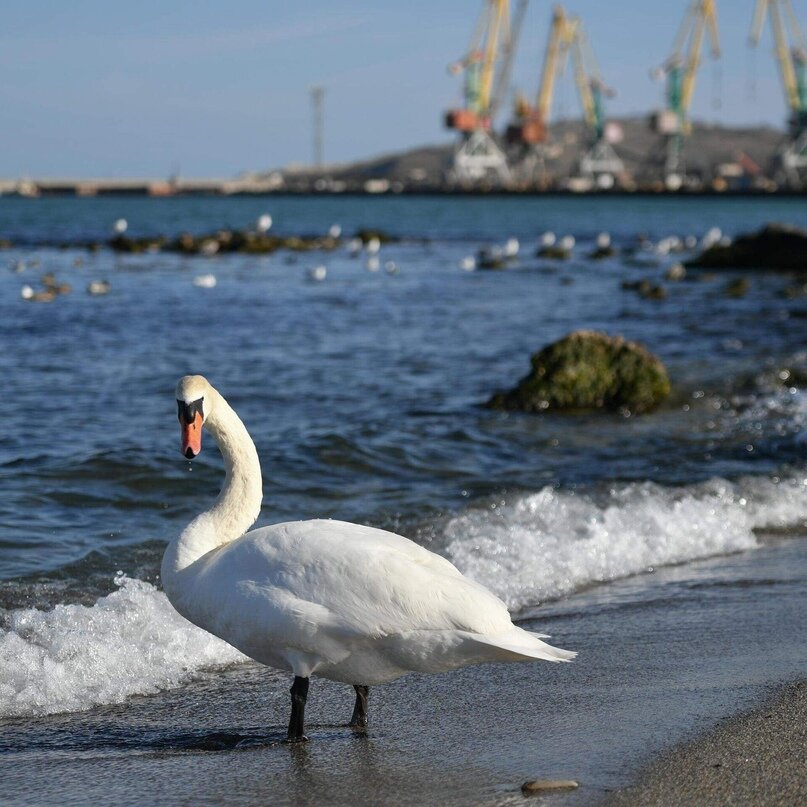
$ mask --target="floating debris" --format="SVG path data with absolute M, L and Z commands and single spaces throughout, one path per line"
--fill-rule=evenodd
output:
M 734 298 L 742 298 L 747 294 L 750 288 L 750 284 L 748 278 L 742 277 L 728 282 L 724 288 L 724 295 Z
M 595 249 L 589 254 L 588 258 L 595 260 L 601 260 L 615 255 L 616 251 L 611 244 L 611 237 L 609 233 L 605 232 L 602 232 L 597 235 Z
M 87 285 L 87 290 L 90 295 L 97 296 L 108 294 L 111 288 L 111 284 L 106 280 L 102 280 L 98 281 L 92 281 Z
M 193 285 L 200 288 L 214 288 L 217 284 L 216 276 L 212 274 L 205 274 L 194 277 L 193 281 Z
M 673 282 L 684 280 L 686 277 L 686 267 L 681 263 L 673 263 L 667 270 L 665 274 L 666 279 Z
M 47 289 L 40 291 L 36 291 L 29 285 L 24 285 L 21 289 L 21 296 L 23 300 L 34 302 L 52 302 L 58 295 L 53 289 Z
M 65 282 L 61 282 L 57 280 L 54 274 L 49 272 L 42 277 L 41 281 L 46 290 L 51 291 L 58 295 L 71 293 L 72 289 L 71 285 Z

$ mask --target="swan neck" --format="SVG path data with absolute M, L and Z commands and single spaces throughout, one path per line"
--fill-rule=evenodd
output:
M 244 424 L 222 396 L 211 388 L 211 411 L 204 425 L 218 446 L 223 458 L 226 472 L 224 483 L 217 499 L 211 508 L 195 518 L 169 547 L 163 560 L 163 581 L 165 586 L 171 574 L 179 572 L 209 552 L 238 538 L 248 530 L 258 517 L 262 499 L 262 475 L 257 450 Z

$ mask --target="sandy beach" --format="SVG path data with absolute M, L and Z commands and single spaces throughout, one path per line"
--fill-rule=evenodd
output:
M 707 804 L 713 807 L 740 805 L 790 806 L 807 803 L 807 680 L 783 688 L 766 702 L 752 711 L 724 720 L 711 732 L 662 756 L 643 773 L 636 783 L 607 798 L 604 803 L 609 807 L 632 807 L 639 805 L 658 807 Z

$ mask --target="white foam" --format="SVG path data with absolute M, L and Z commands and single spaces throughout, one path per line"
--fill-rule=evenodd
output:
M 149 694 L 182 684 L 206 669 L 226 666 L 246 659 L 237 650 L 188 622 L 175 611 L 164 594 L 149 583 L 120 576 L 116 580 L 120 588 L 89 607 L 81 605 L 60 605 L 51 611 L 27 609 L 7 613 L 6 628 L 0 630 L 0 718 L 86 710 L 96 705 L 121 703 L 131 696 Z
M 471 509 L 446 524 L 447 554 L 459 569 L 497 593 L 514 610 L 574 591 L 588 584 L 620 578 L 658 566 L 753 548 L 758 545 L 755 528 L 795 526 L 807 518 L 807 479 L 782 480 L 754 478 L 735 483 L 719 480 L 682 488 L 667 488 L 651 483 L 623 485 L 599 496 L 560 491 L 549 487 L 510 503 L 493 504 L 487 510 Z

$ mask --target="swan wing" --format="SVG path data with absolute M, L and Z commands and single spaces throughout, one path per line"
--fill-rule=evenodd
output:
M 346 644 L 424 630 L 459 631 L 476 634 L 502 634 L 514 628 L 505 604 L 482 586 L 463 576 L 449 561 L 399 535 L 371 527 L 332 520 L 315 520 L 282 523 L 254 530 L 209 555 L 208 566 L 199 576 L 207 604 L 220 629 L 212 631 L 225 638 L 242 633 L 271 635 L 275 641 L 332 657 L 344 651 Z

